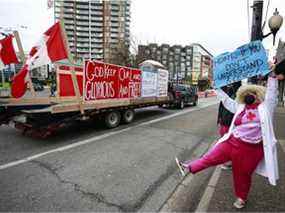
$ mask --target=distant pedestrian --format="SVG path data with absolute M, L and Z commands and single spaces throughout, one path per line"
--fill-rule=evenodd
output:
M 238 91 L 236 101 L 232 99 L 225 93 L 221 90 L 218 90 L 218 96 L 228 110 L 235 114 L 230 127 L 229 132 L 219 139 L 215 146 L 199 159 L 192 161 L 180 162 L 176 157 L 176 161 L 181 173 L 185 175 L 187 171 L 194 174 L 209 167 L 219 165 L 228 161 L 232 161 L 233 171 L 233 177 L 235 193 L 237 199 L 234 203 L 234 207 L 241 208 L 245 206 L 251 185 L 251 178 L 254 171 L 268 178 L 270 184 L 275 185 L 278 178 L 279 178 L 277 160 L 276 140 L 272 123 L 273 112 L 277 102 L 277 90 L 278 80 L 284 79 L 284 75 L 276 75 L 272 72 L 267 82 L 267 90 L 264 86 L 250 85 L 241 86 Z

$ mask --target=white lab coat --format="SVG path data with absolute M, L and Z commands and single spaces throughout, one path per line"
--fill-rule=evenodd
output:
M 277 92 L 278 83 L 277 79 L 271 78 L 271 76 L 268 80 L 266 92 L 265 99 L 258 107 L 259 116 L 260 116 L 262 135 L 263 142 L 264 158 L 259 164 L 256 169 L 256 173 L 257 173 L 268 178 L 270 184 L 276 185 L 276 181 L 279 179 L 278 167 L 276 139 L 275 136 L 272 123 L 274 110 L 277 104 L 277 100 L 278 90 Z M 218 89 L 217 92 L 218 98 L 222 101 L 224 106 L 230 111 L 235 114 L 230 127 L 228 133 L 218 140 L 218 144 L 228 139 L 232 132 L 234 128 L 234 122 L 236 118 L 243 110 L 245 106 L 244 104 L 239 104 L 234 100 L 230 98 L 227 94 L 220 89 Z

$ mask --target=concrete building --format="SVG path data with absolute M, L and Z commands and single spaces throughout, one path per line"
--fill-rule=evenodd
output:
M 93 58 L 91 59 L 103 60 L 106 62 L 112 62 L 114 55 L 118 54 L 118 50 L 124 49 L 128 51 L 130 36 L 130 0 L 125 0 L 121 1 L 113 0 L 106 1 L 98 0 L 55 0 L 54 6 L 55 8 L 55 19 L 62 19 L 64 22 L 70 48 L 71 52 L 76 59 L 79 60 Z
M 152 43 L 148 45 L 139 45 L 138 50 L 137 60 L 139 63 L 147 59 L 151 59 L 156 60 L 163 64 L 168 69 L 169 73 L 170 79 L 176 81 L 182 81 L 188 83 L 197 85 L 199 80 L 206 79 L 212 80 L 212 54 L 207 51 L 202 45 L 195 43 L 186 46 L 176 45 L 171 46 L 167 44 L 163 44 L 159 46 L 158 44 Z

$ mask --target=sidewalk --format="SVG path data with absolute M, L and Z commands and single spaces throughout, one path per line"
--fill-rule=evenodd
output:
M 248 202 L 245 208 L 241 210 L 236 210 L 232 204 L 235 199 L 233 191 L 232 182 L 232 176 L 231 171 L 227 171 L 221 170 L 218 166 L 215 172 L 218 175 L 220 171 L 220 176 L 218 179 L 217 184 L 212 186 L 208 185 L 210 187 L 214 187 L 214 191 L 208 203 L 207 212 L 234 212 L 238 211 L 249 212 L 285 212 L 285 145 L 285 108 L 277 108 L 275 115 L 275 121 L 274 123 L 276 136 L 278 140 L 279 144 L 278 143 L 279 174 L 280 178 L 278 182 L 277 186 L 273 186 L 269 185 L 268 180 L 258 175 L 254 175 L 253 178 L 252 187 L 248 198 Z

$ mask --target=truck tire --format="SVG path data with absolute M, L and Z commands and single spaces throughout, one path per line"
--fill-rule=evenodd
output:
M 196 96 L 194 103 L 193 101 L 193 106 L 197 106 L 198 102 L 198 97 Z
M 122 113 L 122 121 L 124 124 L 128 124 L 132 122 L 134 118 L 135 114 L 135 111 L 132 109 L 126 109 L 128 110 L 124 110 Z
M 121 119 L 121 114 L 117 111 L 112 111 L 105 114 L 104 122 L 105 120 L 105 125 L 109 128 L 113 128 L 117 127 L 120 123 Z
M 184 109 L 185 105 L 185 103 L 183 99 L 179 102 L 178 107 L 180 109 Z

